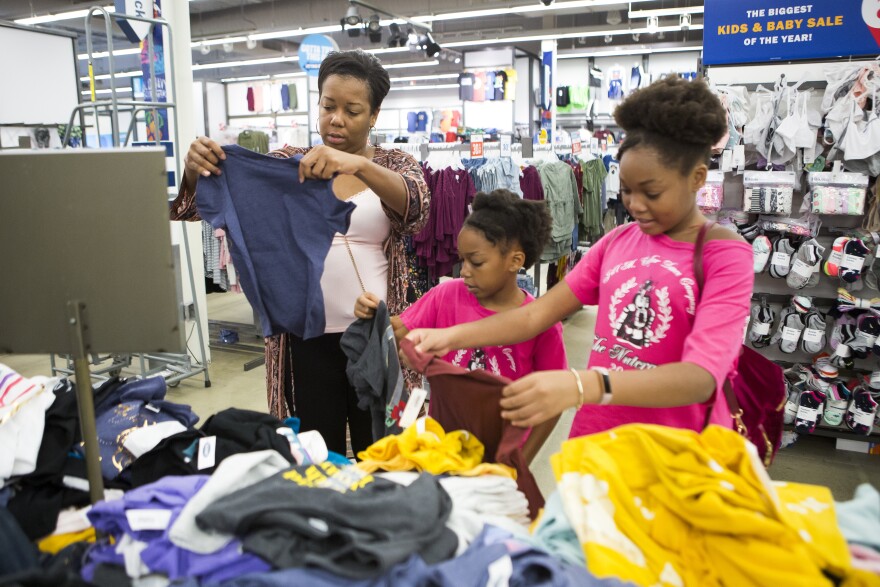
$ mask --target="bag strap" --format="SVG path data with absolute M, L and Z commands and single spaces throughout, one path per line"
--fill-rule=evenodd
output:
M 693 269 L 699 292 L 699 297 L 702 297 L 704 281 L 703 256 L 703 251 L 708 231 L 714 226 L 715 222 L 706 222 L 701 227 L 696 240 L 693 261 Z M 722 386 L 728 406 L 735 421 L 739 432 L 743 434 L 744 430 L 741 418 L 743 412 L 736 397 L 729 378 L 727 378 Z M 709 425 L 715 401 L 707 410 L 703 428 Z

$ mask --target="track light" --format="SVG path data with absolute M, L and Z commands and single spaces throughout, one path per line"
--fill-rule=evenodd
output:
M 257 41 L 253 39 L 249 38 L 246 41 L 246 45 L 247 49 L 251 50 L 255 49 L 257 45 Z
M 370 18 L 367 25 L 367 29 L 371 32 L 375 33 L 381 31 L 381 27 L 380 22 L 379 15 L 374 13 Z
M 209 46 L 205 45 L 201 45 L 200 48 L 200 53 L 203 55 L 207 55 L 211 52 L 211 48 Z
M 418 52 L 420 48 L 420 43 L 419 34 L 418 36 L 410 26 L 407 31 L 407 45 L 411 53 L 412 52 Z
M 350 5 L 344 18 L 345 23 L 350 27 L 354 27 L 362 23 L 363 21 L 360 15 L 356 6 Z
M 606 23 L 610 25 L 615 25 L 613 26 L 619 25 L 622 21 L 622 16 L 620 10 L 612 10 L 607 13 L 606 18 Z
M 659 17 L 655 16 L 649 16 L 647 19 L 647 23 L 646 27 L 649 33 L 655 33 L 659 27 Z
M 232 52 L 233 48 L 233 43 L 229 42 L 224 42 L 222 45 L 224 52 L 228 53 Z
M 424 46 L 425 52 L 428 57 L 435 57 L 440 53 L 441 49 L 440 45 L 436 43 L 429 32 L 426 36 L 426 40 Z
M 691 14 L 681 14 L 680 17 L 680 28 L 683 30 L 688 30 L 691 26 Z
M 639 42 L 640 34 L 638 33 L 633 33 L 632 36 L 633 41 L 635 42 Z
M 608 44 L 612 42 L 613 38 L 611 35 L 605 35 L 604 40 L 606 44 Z
M 388 47 L 392 48 L 400 46 L 403 46 L 404 42 L 402 33 L 401 32 L 399 24 L 395 23 L 391 23 L 389 26 L 389 36 Z

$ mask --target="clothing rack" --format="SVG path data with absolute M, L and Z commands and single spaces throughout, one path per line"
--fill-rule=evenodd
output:
M 157 26 L 167 34 L 168 46 L 173 46 L 173 33 L 167 20 L 142 17 L 119 13 L 109 13 L 105 8 L 96 6 L 89 9 L 85 17 L 85 34 L 90 75 L 90 86 L 94 87 L 92 64 L 94 60 L 92 18 L 97 13 L 103 18 L 109 63 L 111 99 L 85 102 L 75 107 L 72 112 L 62 140 L 62 149 L 67 147 L 75 119 L 79 114 L 81 125 L 85 110 L 91 110 L 94 114 L 94 126 L 100 138 L 99 113 L 110 115 L 113 147 L 129 146 L 137 119 L 137 112 L 152 111 L 154 118 L 158 119 L 158 110 L 163 109 L 168 111 L 171 117 L 170 126 L 173 130 L 173 145 L 180 146 L 175 84 L 170 84 L 170 102 L 156 102 L 156 53 L 153 37 L 154 30 Z M 132 364 L 132 358 L 137 358 L 141 377 L 162 375 L 169 386 L 176 386 L 181 380 L 204 373 L 204 387 L 211 387 L 207 364 L 206 342 L 201 327 L 201 309 L 197 300 L 187 229 L 182 230 L 184 251 L 185 271 L 192 293 L 192 305 L 201 359 L 194 365 L 188 349 L 186 353 L 117 354 L 112 356 L 113 362 L 110 367 L 91 372 L 91 379 L 103 380 L 119 372 L 122 368 Z M 149 60 L 151 95 L 154 101 L 120 100 L 117 95 L 112 31 L 114 20 L 131 20 L 148 23 L 149 27 L 145 38 Z M 119 111 L 130 110 L 132 115 L 124 143 L 120 146 L 119 133 Z M 56 366 L 54 354 L 49 357 L 53 374 L 74 375 L 68 356 L 68 367 Z M 166 52 L 167 66 L 173 80 L 175 73 L 175 62 L 171 52 Z M 179 181 L 182 176 L 178 157 L 174 155 L 175 177 Z M 156 146 L 163 147 L 164 141 L 156 137 Z M 182 306 L 180 315 L 185 316 Z

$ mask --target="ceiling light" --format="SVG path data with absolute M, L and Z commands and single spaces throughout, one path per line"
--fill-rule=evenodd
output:
M 271 77 L 268 75 L 261 75 L 259 76 L 254 76 L 240 77 L 228 78 L 220 79 L 221 83 L 229 83 L 249 81 L 269 79 Z
M 113 51 L 114 57 L 129 55 L 140 54 L 142 49 L 138 48 L 122 49 L 118 49 Z M 93 59 L 103 58 L 107 57 L 109 53 L 105 51 L 101 52 L 95 52 L 91 55 Z M 76 55 L 79 60 L 88 60 L 88 54 L 86 53 Z
M 440 44 L 436 43 L 430 33 L 426 35 L 425 53 L 429 57 L 435 57 L 440 53 L 441 49 Z
M 462 60 L 461 56 L 459 55 L 457 55 L 454 60 L 455 65 L 456 64 L 460 64 Z
M 200 48 L 200 53 L 203 55 L 207 55 L 211 52 L 211 48 L 210 47 L 206 45 L 202 45 Z
M 370 18 L 367 25 L 368 30 L 372 32 L 380 32 L 381 28 L 380 20 L 378 14 L 373 14 Z
M 647 19 L 647 24 L 646 29 L 651 33 L 655 33 L 659 27 L 659 16 L 649 16 Z
M 632 34 L 632 38 L 634 42 L 638 42 L 640 37 L 640 33 L 637 32 Z
M 484 9 L 449 13 L 436 15 L 417 16 L 411 17 L 412 21 L 429 23 L 441 21 L 476 18 L 500 15 L 506 15 L 512 12 L 518 14 L 575 9 L 580 8 L 595 8 L 600 6 L 619 5 L 625 3 L 620 0 L 575 0 L 567 2 L 556 2 L 549 6 L 538 3 L 532 5 Z M 655 0 L 629 0 L 629 4 L 657 1 Z M 610 24 L 619 24 L 619 22 Z
M 245 36 L 236 36 L 232 37 L 228 37 L 202 40 L 191 44 L 192 47 L 200 46 L 204 46 L 221 45 L 225 43 L 230 43 L 245 42 L 249 40 L 249 37 Z
M 122 87 L 120 88 L 116 88 L 116 93 L 125 93 L 133 91 L 130 87 Z M 112 92 L 112 89 L 99 89 L 95 90 L 95 94 L 108 94 Z M 80 91 L 82 95 L 91 95 L 91 90 Z
M 387 70 L 390 69 L 395 69 L 415 67 L 421 67 L 434 66 L 439 65 L 439 61 L 435 59 L 436 60 L 426 61 L 411 62 L 401 63 L 394 63 L 382 66 Z
M 690 14 L 682 14 L 680 17 L 680 27 L 683 31 L 692 28 L 692 20 Z
M 350 26 L 353 27 L 361 24 L 363 21 L 360 15 L 356 6 L 350 5 L 344 18 L 345 23 Z
M 393 77 L 389 80 L 393 82 L 416 81 L 426 80 L 443 79 L 447 79 L 458 78 L 459 74 L 455 73 L 450 73 L 448 74 L 437 74 L 417 76 Z
M 404 86 L 394 86 L 390 88 L 390 91 L 394 91 L 398 90 L 403 91 L 429 90 L 458 88 L 460 86 L 456 83 L 454 84 L 444 84 L 426 85 Z
M 257 41 L 253 39 L 247 37 L 246 44 L 247 49 L 251 50 L 255 49 L 257 45 Z
M 602 57 L 642 55 L 664 53 L 687 52 L 698 52 L 702 51 L 702 45 L 687 46 L 652 48 L 645 47 L 639 48 L 630 48 L 601 51 L 589 51 L 573 53 L 557 53 L 557 59 L 574 59 L 579 58 Z
M 133 70 L 132 71 L 118 72 L 112 76 L 118 78 L 131 77 L 138 77 L 144 74 L 141 70 Z M 112 74 L 100 74 L 102 75 L 97 75 L 93 78 L 96 80 L 110 79 Z M 79 80 L 85 82 L 89 81 L 89 76 L 83 76 L 79 78 Z
M 222 44 L 222 47 L 224 52 L 228 53 L 232 52 L 234 46 L 232 42 L 227 42 Z
M 605 43 L 611 43 L 613 39 L 612 35 L 605 35 L 604 39 Z
M 534 41 L 553 40 L 572 38 L 576 38 L 580 36 L 591 37 L 600 37 L 607 34 L 618 35 L 623 35 L 631 33 L 647 33 L 647 29 L 632 29 L 634 30 L 620 29 L 622 30 L 600 31 L 582 31 L 570 33 L 543 34 L 541 35 L 527 35 L 515 37 L 503 37 L 487 39 L 476 39 L 464 41 L 446 42 L 443 44 L 448 48 L 453 48 L 481 46 L 499 44 L 510 44 L 530 42 Z M 679 31 L 679 27 L 661 26 L 657 31 Z M 703 30 L 703 24 L 691 25 L 692 30 Z
M 19 19 L 13 21 L 17 24 L 22 25 L 34 25 L 80 18 L 84 18 L 89 14 L 90 10 L 77 10 L 67 12 Z M 115 13 L 115 7 L 111 5 L 102 7 L 107 13 Z
M 620 10 L 612 10 L 607 13 L 606 18 L 606 23 L 610 25 L 616 26 L 622 23 L 622 16 Z
M 298 56 L 289 56 L 287 57 L 281 57 L 246 60 L 196 64 L 192 65 L 192 70 L 215 69 L 265 64 L 289 62 L 298 62 Z
M 694 6 L 677 8 L 655 9 L 640 10 L 634 11 L 629 11 L 628 15 L 630 19 L 646 18 L 650 16 L 655 16 L 659 17 L 664 16 L 674 16 L 684 14 L 700 14 L 704 13 L 704 7 L 702 6 Z
M 272 78 L 275 79 L 296 78 L 301 77 L 306 77 L 308 73 L 304 72 L 298 72 L 294 73 L 290 73 L 273 75 Z

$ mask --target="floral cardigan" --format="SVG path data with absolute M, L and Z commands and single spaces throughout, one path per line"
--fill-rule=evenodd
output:
M 406 183 L 408 199 L 405 212 L 402 217 L 383 204 L 383 208 L 391 223 L 391 234 L 385 246 L 386 255 L 389 261 L 387 306 L 391 315 L 400 315 L 414 300 L 407 293 L 414 290 L 416 298 L 425 292 L 418 288 L 410 288 L 411 271 L 405 245 L 405 237 L 419 232 L 428 220 L 430 193 L 420 165 L 411 155 L 396 149 L 389 150 L 376 146 L 372 162 L 400 174 Z M 268 337 L 265 342 L 267 394 L 270 414 L 282 419 L 293 415 L 295 402 L 291 406 L 286 398 L 293 398 L 293 374 L 288 333 Z M 171 220 L 197 221 L 201 219 L 196 208 L 194 192 L 189 192 L 182 185 L 179 194 L 171 206 Z M 306 154 L 311 148 L 285 147 L 268 154 L 272 156 L 283 158 Z M 411 384 L 417 383 L 417 377 L 414 373 L 405 371 L 407 379 Z

